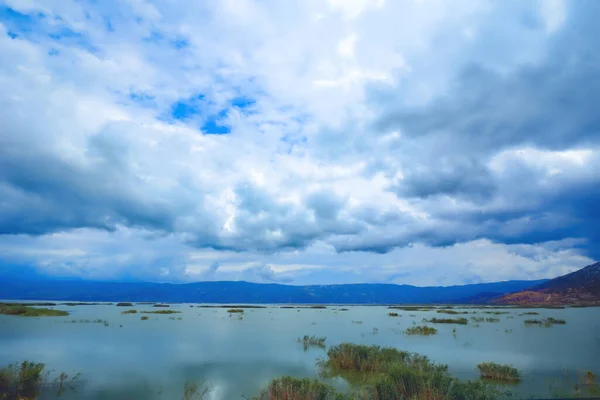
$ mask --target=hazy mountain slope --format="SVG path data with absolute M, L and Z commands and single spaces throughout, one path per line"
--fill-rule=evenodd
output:
M 577 271 L 545 282 L 523 291 L 502 296 L 493 302 L 503 304 L 600 304 L 600 262 L 585 267 Z

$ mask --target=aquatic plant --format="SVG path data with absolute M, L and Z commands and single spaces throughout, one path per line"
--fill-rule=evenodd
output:
M 297 340 L 298 342 L 303 344 L 304 349 L 306 350 L 311 346 L 321 347 L 323 348 L 325 347 L 325 343 L 326 337 L 319 337 L 314 335 L 310 336 L 308 335 L 304 335 L 303 339 L 299 338 Z
M 149 317 L 147 316 L 141 316 L 141 320 L 144 321 L 149 319 Z
M 519 315 L 519 316 L 528 315 L 539 315 L 539 313 L 537 312 L 525 312 L 520 314 Z
M 499 318 L 491 317 L 487 317 L 486 319 L 485 317 L 485 322 L 492 323 L 496 323 L 500 322 L 500 319 Z
M 233 308 L 226 311 L 230 314 L 235 313 L 244 313 L 244 310 L 243 309 L 239 309 Z
M 406 311 L 429 311 L 433 309 L 432 307 L 414 306 L 391 306 L 387 308 L 390 309 L 396 309 Z
M 441 309 L 436 311 L 436 312 L 442 314 L 449 314 L 453 315 L 462 314 L 468 314 L 468 312 L 461 312 L 453 310 L 447 309 Z
M 137 310 L 134 309 L 130 310 L 123 311 L 120 313 L 124 315 L 129 314 L 137 314 L 138 312 Z
M 482 313 L 486 314 L 501 315 L 505 314 L 509 314 L 511 312 L 505 311 L 485 311 Z
M 333 376 L 353 372 L 363 374 L 360 379 L 363 384 L 356 392 L 345 397 L 333 397 L 337 399 L 386 400 L 410 399 L 437 400 L 450 400 L 469 399 L 486 400 L 499 399 L 509 395 L 483 382 L 462 382 L 450 376 L 446 365 L 432 363 L 427 357 L 415 353 L 411 353 L 390 348 L 343 343 L 328 349 L 328 360 L 318 362 L 322 375 L 327 376 Z M 298 399 L 305 399 L 308 397 L 298 397 Z
M 408 335 L 424 335 L 424 336 L 436 334 L 437 333 L 437 329 L 432 327 L 424 326 L 414 326 L 416 327 L 411 327 L 406 329 L 404 333 Z
M 271 380 L 267 388 L 259 396 L 254 398 L 256 400 L 343 400 L 350 398 L 338 392 L 332 387 L 316 379 L 310 379 L 306 378 L 302 379 L 289 376 L 285 376 Z
M 547 318 L 542 320 L 536 319 L 529 319 L 524 321 L 525 325 L 528 326 L 538 326 L 551 327 L 556 324 L 566 324 L 566 321 L 561 319 L 557 319 L 550 317 Z
M 394 312 L 390 312 L 389 311 L 388 316 L 393 317 L 398 317 L 399 315 L 399 314 Z
M 205 395 L 209 393 L 211 389 L 211 386 L 203 382 L 199 384 L 195 382 L 185 381 L 184 387 L 183 400 L 203 400 Z
M 434 323 L 455 324 L 459 324 L 466 325 L 469 321 L 465 318 L 450 319 L 448 318 L 446 319 L 432 318 L 428 320 L 427 321 L 427 322 Z
M 121 307 L 129 307 L 133 306 L 133 304 L 129 302 L 120 302 L 116 304 L 116 306 Z
M 171 306 L 168 304 L 153 304 L 153 307 L 159 307 L 166 308 Z
M 69 315 L 69 312 L 61 310 L 50 309 L 46 308 L 38 308 L 26 306 L 18 305 L 11 305 L 7 303 L 0 305 L 0 314 L 16 316 L 27 317 L 52 316 L 65 316 Z
M 520 374 L 518 370 L 510 365 L 499 364 L 491 362 L 487 362 L 478 364 L 477 367 L 480 372 L 481 377 L 499 380 L 512 381 L 516 381 L 520 380 Z
M 33 399 L 37 398 L 42 384 L 47 376 L 42 373 L 45 367 L 44 363 L 37 363 L 25 361 L 20 364 L 11 364 L 6 368 L 0 369 L 0 394 L 3 399 L 17 400 L 18 399 Z

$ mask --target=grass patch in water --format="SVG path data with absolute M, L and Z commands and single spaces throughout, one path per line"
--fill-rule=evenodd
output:
M 562 319 L 557 319 L 550 317 L 547 318 L 542 320 L 537 319 L 533 319 L 525 320 L 524 322 L 526 326 L 536 326 L 551 327 L 556 324 L 566 324 L 566 321 Z
M 243 309 L 235 308 L 231 308 L 233 309 L 229 309 L 226 311 L 230 314 L 237 313 L 244 313 L 244 310 Z
M 399 315 L 399 314 L 394 312 L 390 312 L 389 314 L 388 312 L 388 316 L 393 317 L 398 317 Z
M 17 305 L 12 305 L 2 304 L 0 307 L 0 314 L 16 316 L 27 317 L 55 316 L 65 316 L 69 315 L 69 312 L 61 310 L 57 310 L 45 308 L 39 308 Z
M 461 312 L 453 310 L 447 309 L 441 309 L 436 311 L 436 312 L 442 314 L 449 314 L 453 315 L 464 314 L 470 314 L 467 312 Z
M 153 307 L 166 308 L 170 307 L 170 305 L 168 304 L 154 304 Z
M 147 316 L 141 316 L 141 319 L 142 321 L 149 320 L 149 317 Z
M 465 318 L 449 319 L 451 318 L 432 318 L 428 320 L 427 321 L 427 322 L 434 323 L 453 324 L 457 324 L 466 325 L 469 321 Z
M 141 311 L 141 313 L 146 314 L 163 314 L 161 315 L 168 314 L 174 314 L 181 313 L 180 311 L 170 310 L 158 310 L 156 311 Z
M 435 328 L 430 327 L 426 326 L 414 326 L 416 327 L 411 327 L 407 329 L 406 329 L 404 333 L 408 335 L 421 335 L 425 336 L 432 335 L 437 333 L 437 329 Z
M 518 370 L 510 365 L 506 365 L 489 362 L 485 363 L 481 363 L 477 365 L 479 371 L 482 378 L 487 378 L 496 380 L 509 381 L 520 381 L 520 374 Z
M 124 315 L 129 314 L 137 314 L 138 312 L 137 310 L 134 309 L 130 310 L 123 311 L 120 313 Z
M 120 302 L 116 304 L 116 306 L 121 307 L 129 307 L 133 306 L 133 304 L 129 302 Z

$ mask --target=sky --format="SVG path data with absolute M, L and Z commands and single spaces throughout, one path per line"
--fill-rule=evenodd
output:
M 295 284 L 383 283 L 445 285 L 553 277 L 571 272 L 600 259 L 600 52 L 600 1 L 444 0 L 205 0 L 0 0 L 0 275 L 170 282 L 226 280 Z

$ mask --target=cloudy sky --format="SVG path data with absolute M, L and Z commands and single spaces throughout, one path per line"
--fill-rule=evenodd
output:
M 600 1 L 591 1 L 279 0 L 0 0 L 0 270 L 6 276 L 17 273 L 93 279 L 170 281 L 237 280 L 299 284 L 378 282 L 437 285 L 553 277 L 600 260 L 600 29 Z

